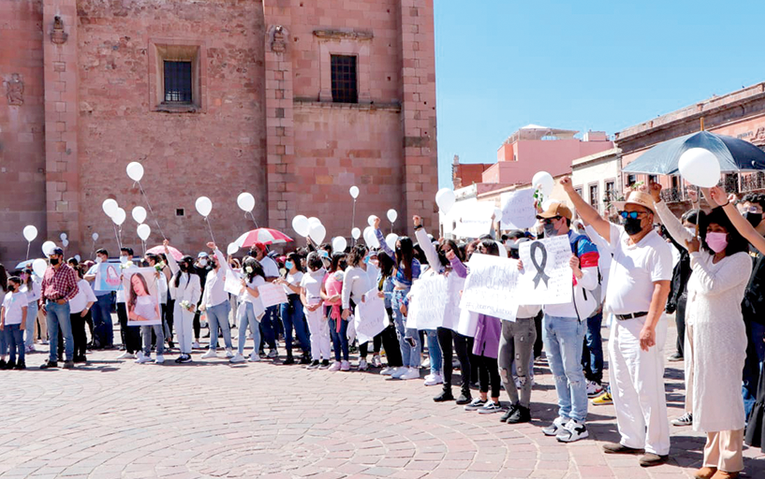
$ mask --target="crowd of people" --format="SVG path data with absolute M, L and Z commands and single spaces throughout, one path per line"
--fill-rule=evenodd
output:
M 224 255 L 213 242 L 197 256 L 174 257 L 166 240 L 163 254 L 146 254 L 140 261 L 127 246 L 119 251 L 123 269 L 140 263 L 154 268 L 160 297 L 162 325 L 131 326 L 125 304 L 139 301 L 132 291 L 115 293 L 124 361 L 165 363 L 165 354 L 177 348 L 176 364 L 191 362 L 193 349 L 199 349 L 205 323 L 210 341 L 202 360 L 217 358 L 221 333 L 226 357 L 232 364 L 268 360 L 331 371 L 379 369 L 380 374 L 398 380 L 419 380 L 424 356 L 430 368 L 423 385 L 441 387 L 433 401 L 451 402 L 481 414 L 501 413 L 500 420 L 510 424 L 529 422 L 533 416 L 532 390 L 534 362 L 547 359 L 558 399 L 558 416 L 541 431 L 565 444 L 588 438 L 587 419 L 589 404 L 614 404 L 620 442 L 603 444 L 605 454 L 641 454 L 640 465 L 648 468 L 669 461 L 671 425 L 692 427 L 707 434 L 703 463 L 694 477 L 706 479 L 736 478 L 743 469 L 743 442 L 763 447 L 765 380 L 761 375 L 765 344 L 765 304 L 760 283 L 765 280 L 764 195 L 730 198 L 718 187 L 705 191 L 708 208 L 700 208 L 697 201 L 679 219 L 663 201 L 658 183 L 633 190 L 619 207 L 618 222 L 609 222 L 578 195 L 568 177 L 560 182 L 579 219 L 565 203 L 551 202 L 546 209 L 538 208 L 538 234 L 528 231 L 496 232 L 468 242 L 434 238 L 425 231 L 420 217 L 413 216 L 414 239 L 402 236 L 389 246 L 377 220 L 374 226 L 380 248 L 356 244 L 345 251 L 333 251 L 331 246 L 311 244 L 278 258 L 266 245 L 257 242 L 242 260 Z M 0 265 L 0 368 L 22 370 L 37 341 L 49 345 L 48 359 L 40 368 L 72 368 L 87 361 L 87 349 L 113 349 L 113 292 L 94 289 L 99 263 L 110 261 L 107 250 L 97 250 L 94 262 L 66 261 L 62 249 L 53 250 L 45 276 L 37 278 L 29 268 L 8 275 Z M 435 330 L 419 330 L 406 327 L 413 283 L 432 274 L 448 277 L 447 297 L 459 297 L 466 283 L 473 253 L 514 258 L 523 271 L 518 252 L 522 242 L 559 236 L 567 237 L 571 247 L 572 300 L 567 304 L 521 305 L 513 321 L 459 309 L 458 300 L 446 303 L 442 325 Z M 686 414 L 669 421 L 665 396 L 663 351 L 667 337 L 667 313 L 674 313 L 679 337 L 670 361 L 685 360 Z M 359 343 L 354 330 L 353 311 L 373 293 L 384 301 L 389 324 L 369 342 Z M 259 287 L 269 283 L 282 285 L 288 302 L 266 308 L 260 299 Z M 603 384 L 604 360 L 601 333 L 604 319 L 610 330 L 608 345 L 609 385 Z M 238 295 L 229 293 L 225 285 L 229 274 L 242 284 Z M 453 391 L 454 368 L 459 367 L 461 382 L 456 397 Z M 358 352 L 357 365 L 351 366 L 351 352 Z M 238 343 L 234 346 L 232 329 L 237 329 Z M 284 354 L 277 348 L 282 337 Z

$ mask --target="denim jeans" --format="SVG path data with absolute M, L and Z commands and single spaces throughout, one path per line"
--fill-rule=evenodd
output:
M 342 360 L 349 360 L 349 350 L 347 334 L 348 321 L 340 319 L 340 332 L 337 331 L 337 324 L 336 320 L 330 317 L 329 322 L 330 334 L 333 342 L 335 359 L 337 362 L 341 361 L 341 351 L 342 353 Z
M 602 312 L 601 312 L 587 319 L 587 328 L 585 338 L 585 347 L 583 351 L 582 362 L 586 379 L 600 384 L 602 382 L 603 370 L 603 360 L 604 362 L 601 333 L 602 319 Z
M 230 326 L 228 319 L 230 311 L 230 302 L 227 300 L 220 304 L 206 308 L 208 325 L 210 332 L 210 338 L 209 349 L 213 351 L 217 349 L 218 339 L 218 329 L 221 329 L 226 350 L 232 349 L 232 344 Z
M 431 374 L 441 373 L 442 371 L 443 363 L 442 352 L 438 341 L 437 330 L 425 330 L 430 361 L 430 366 Z
M 52 362 L 58 362 L 57 351 L 57 347 L 60 327 L 63 334 L 65 354 L 66 361 L 72 361 L 74 348 L 70 317 L 70 307 L 68 302 L 62 305 L 58 304 L 53 301 L 46 301 L 47 317 L 47 325 L 50 338 L 50 349 L 49 360 Z
M 25 348 L 23 339 L 24 331 L 19 324 L 10 325 L 6 324 L 2 333 L 5 337 L 6 342 L 8 346 L 10 355 L 10 362 L 15 364 L 18 351 L 18 358 L 19 362 L 25 362 Z
M 25 347 L 32 347 L 34 344 L 34 327 L 38 310 L 38 305 L 37 301 L 32 301 L 28 303 L 27 308 L 26 324 L 23 327 L 25 338 Z
M 401 311 L 400 308 L 403 303 L 406 296 L 409 292 L 409 288 L 404 290 L 394 290 L 392 307 L 394 315 L 394 319 L 398 336 L 402 357 L 404 367 L 414 367 L 419 368 L 421 364 L 421 344 L 420 337 L 416 329 L 407 329 L 405 326 L 406 322 L 406 318 Z M 414 346 L 410 346 L 409 339 L 414 340 Z
M 581 422 L 586 421 L 588 402 L 586 388 L 586 383 L 581 362 L 584 337 L 586 326 L 576 318 L 568 318 L 545 315 L 543 322 L 543 330 L 544 344 L 550 368 L 555 380 L 555 386 L 558 397 L 559 416 Z
M 164 355 L 164 334 L 162 325 L 150 325 L 146 326 L 140 326 L 140 331 L 143 342 L 143 351 L 146 356 L 151 356 L 152 338 L 152 332 L 154 332 L 156 336 L 156 351 L 158 355 Z
M 271 350 L 276 350 L 277 326 L 277 306 L 273 306 L 266 308 L 265 313 L 260 323 L 263 343 L 268 345 Z M 260 348 L 259 343 L 257 348 Z
M 293 329 L 301 345 L 303 351 L 305 355 L 310 354 L 310 343 L 308 338 L 304 315 L 303 305 L 300 300 L 300 295 L 290 295 L 288 303 L 281 304 L 281 316 L 284 328 L 284 333 L 285 345 L 288 357 L 292 355 Z
M 252 332 L 254 345 L 253 348 L 253 354 L 258 357 L 261 337 L 260 329 L 260 325 L 255 316 L 253 304 L 249 302 L 245 302 L 240 312 L 238 331 L 238 351 L 240 355 L 244 355 L 244 349 L 247 338 L 247 332 L 248 328 Z
M 91 309 L 94 326 L 94 330 L 97 334 L 104 330 L 104 337 L 98 337 L 99 341 L 103 341 L 105 343 L 100 345 L 101 347 L 112 346 L 113 344 L 113 325 L 111 316 L 112 302 L 112 294 L 104 294 L 106 295 L 96 296 L 97 300 Z

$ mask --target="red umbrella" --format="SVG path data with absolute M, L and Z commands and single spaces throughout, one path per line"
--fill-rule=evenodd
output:
M 235 242 L 239 247 L 244 248 L 250 247 L 256 243 L 270 244 L 274 244 L 292 242 L 293 240 L 285 234 L 277 230 L 266 228 L 258 228 L 248 232 L 239 237 Z
M 149 253 L 159 255 L 165 253 L 165 249 L 163 245 L 158 245 L 146 251 L 147 255 Z M 180 261 L 183 257 L 183 254 L 178 250 L 171 246 L 167 246 L 171 254 L 176 261 Z

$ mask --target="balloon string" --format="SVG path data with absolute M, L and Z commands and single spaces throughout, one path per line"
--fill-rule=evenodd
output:
M 352 224 L 352 229 L 355 228 L 355 224 L 356 204 L 356 198 L 354 198 L 353 201 L 353 205 Z M 352 244 L 354 247 L 356 243 L 356 239 L 352 237 Z
M 146 202 L 148 208 L 163 239 L 167 239 L 164 234 L 161 228 L 157 218 L 154 213 L 148 198 L 140 182 L 136 182 L 142 195 L 143 195 Z
M 259 227 L 256 220 L 255 219 L 253 214 L 250 210 L 250 212 L 245 213 L 245 217 L 249 214 L 251 218 L 254 223 L 256 228 L 260 228 Z
M 118 247 L 119 248 L 121 249 L 122 247 L 116 224 L 113 223 L 114 230 L 116 239 L 117 239 Z
M 31 243 L 31 241 L 29 242 L 28 243 L 26 255 L 26 260 L 30 259 L 29 258 L 29 254 Z
M 207 224 L 211 237 L 212 241 L 217 244 L 215 240 L 213 232 L 211 226 L 210 221 L 209 223 L 208 217 L 204 217 L 204 219 Z

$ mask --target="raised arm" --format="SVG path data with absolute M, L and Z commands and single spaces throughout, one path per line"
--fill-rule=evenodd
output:
M 686 242 L 690 242 L 694 236 L 689 233 L 683 226 L 681 222 L 669 209 L 664 201 L 662 201 L 660 193 L 662 188 L 660 184 L 652 183 L 649 186 L 651 195 L 654 200 L 656 211 L 662 223 L 665 227 L 676 243 L 687 249 Z
M 177 262 L 171 253 L 169 249 L 169 242 L 166 238 L 163 242 L 163 244 L 168 262 L 168 265 L 173 275 L 178 273 L 180 268 Z
M 447 257 L 451 263 L 452 269 L 460 278 L 466 278 L 468 274 L 467 268 L 454 253 L 452 250 L 447 253 Z
M 566 177 L 560 180 L 560 184 L 564 189 L 580 217 L 590 224 L 606 242 L 611 243 L 611 223 L 603 219 L 596 210 L 583 199 L 575 190 L 570 177 Z
M 394 251 L 387 245 L 384 235 L 380 229 L 380 218 L 375 217 L 374 226 L 373 226 L 375 230 L 375 234 L 380 244 L 380 247 L 395 261 L 396 256 Z
M 420 216 L 413 216 L 413 221 L 415 229 L 415 235 L 418 243 L 424 252 L 427 260 L 431 268 L 435 271 L 440 273 L 444 270 L 443 266 L 439 260 L 436 250 L 429 238 L 426 231 L 422 225 L 422 220 Z
M 727 198 L 723 190 L 719 187 L 715 187 L 710 190 L 710 196 L 717 204 L 721 205 L 731 222 L 740 234 L 750 242 L 760 253 L 765 253 L 765 238 L 757 232 L 755 228 L 739 213 L 735 207 Z

